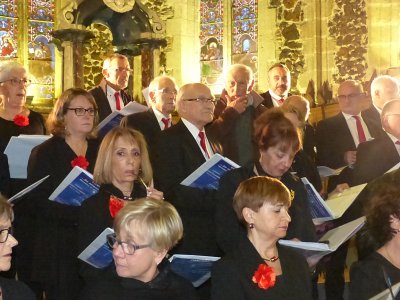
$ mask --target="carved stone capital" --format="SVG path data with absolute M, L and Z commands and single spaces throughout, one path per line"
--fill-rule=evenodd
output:
M 115 11 L 119 13 L 124 13 L 128 11 L 132 10 L 135 4 L 135 0 L 103 0 L 104 3 L 110 8 Z

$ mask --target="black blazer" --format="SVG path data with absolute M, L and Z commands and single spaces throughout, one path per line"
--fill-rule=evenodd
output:
M 274 107 L 272 97 L 269 91 L 269 90 L 264 93 L 260 94 L 264 99 L 265 100 L 261 103 L 267 108 L 272 108 Z
M 323 120 L 318 123 L 316 129 L 317 153 L 317 165 L 324 165 L 335 169 L 343 166 L 346 164 L 344 160 L 344 153 L 347 151 L 355 151 L 356 147 L 349 128 L 348 129 L 347 123 L 342 113 L 340 113 L 335 116 Z M 381 128 L 378 128 L 376 124 L 362 114 L 363 119 L 372 137 L 376 138 L 382 133 Z
M 162 131 L 154 112 L 153 109 L 149 109 L 148 111 L 136 113 L 125 117 L 120 123 L 130 128 L 135 129 L 141 132 L 144 136 L 146 140 L 151 159 L 152 161 L 152 154 L 154 145 L 156 138 Z
M 400 157 L 393 142 L 386 133 L 379 138 L 360 144 L 357 151 L 357 160 L 354 168 L 353 185 L 356 185 L 368 182 L 382 175 L 396 164 L 400 162 Z
M 181 119 L 177 124 L 161 132 L 156 141 L 156 153 L 154 163 L 154 174 L 155 184 L 160 190 L 164 192 L 165 198 L 175 206 L 179 213 L 182 219 L 185 231 L 183 240 L 174 251 L 177 253 L 195 254 L 206 255 L 218 255 L 215 239 L 215 226 L 213 217 L 215 204 L 215 190 L 202 189 L 187 187 L 179 184 L 184 179 L 206 161 L 197 143 Z M 218 143 L 209 139 L 211 145 L 213 149 L 214 153 L 221 153 L 221 149 Z M 206 127 L 206 132 L 208 139 L 209 137 Z
M 373 121 L 378 124 L 381 124 L 381 120 L 379 111 L 375 108 L 375 106 L 371 104 L 371 106 L 367 109 L 363 111 L 363 116 L 364 116 L 369 119 Z
M 275 286 L 267 289 L 260 288 L 257 284 L 252 281 L 252 277 L 260 264 L 265 264 L 265 262 L 248 239 L 247 237 L 242 237 L 228 254 L 215 264 L 212 271 L 212 287 L 211 300 L 247 300 L 270 299 L 275 300 L 288 299 L 311 300 L 311 276 L 305 258 L 293 250 L 288 247 L 278 245 L 278 253 L 282 269 L 282 275 L 277 276 Z
M 100 122 L 105 119 L 108 115 L 112 113 L 111 107 L 110 107 L 108 99 L 102 87 L 98 86 L 89 91 L 93 96 L 95 100 L 98 107 L 98 111 L 99 121 Z M 124 104 L 126 106 L 129 102 L 133 101 L 132 97 L 122 90 L 121 91 L 121 97 Z

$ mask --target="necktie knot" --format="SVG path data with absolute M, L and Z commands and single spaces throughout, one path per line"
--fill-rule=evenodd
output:
M 164 125 L 164 129 L 170 128 L 169 127 L 169 123 L 170 119 L 168 118 L 162 118 L 161 121 L 162 121 Z
M 277 101 L 280 106 L 283 105 L 284 102 L 284 98 L 282 98 Z
M 116 106 L 116 110 L 120 110 L 121 108 L 121 101 L 120 92 L 118 91 L 116 91 L 114 95 L 115 96 Z
M 354 115 L 353 118 L 355 118 L 356 122 L 357 131 L 359 140 L 359 143 L 362 143 L 366 141 L 365 133 L 361 122 L 361 118 L 357 115 Z
M 398 140 L 394 143 L 397 145 L 400 145 L 400 140 Z
M 210 157 L 208 152 L 207 149 L 205 137 L 205 133 L 202 131 L 200 131 L 198 135 L 200 139 L 200 145 L 203 151 L 208 158 Z

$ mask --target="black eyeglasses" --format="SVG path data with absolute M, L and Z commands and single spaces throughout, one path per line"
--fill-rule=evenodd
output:
M 11 79 L 5 80 L 2 82 L 0 83 L 9 82 L 7 81 L 11 82 L 12 85 L 16 86 L 20 84 L 23 84 L 25 86 L 29 86 L 31 84 L 31 80 L 27 79 L 23 78 L 25 79 L 19 79 L 13 78 Z
M 87 111 L 90 116 L 94 116 L 94 115 L 96 111 L 94 108 L 87 108 L 87 109 L 79 107 L 80 108 L 67 108 L 67 110 L 73 110 L 77 116 L 84 116 Z
M 11 235 L 13 234 L 13 230 L 11 226 L 10 228 L 8 228 L 0 230 L 0 243 L 5 243 L 7 241 L 8 237 L 11 233 Z
M 182 99 L 182 101 L 196 102 L 199 103 L 210 103 L 215 104 L 216 102 L 217 101 L 213 98 L 204 98 L 198 97 L 200 98 L 192 98 L 186 99 Z
M 105 238 L 107 238 L 107 242 L 110 248 L 114 249 L 118 247 L 118 245 L 121 245 L 123 252 L 127 255 L 133 255 L 135 252 L 137 250 L 149 247 L 149 245 L 136 245 L 132 243 L 124 241 L 119 240 L 117 239 L 115 234 L 110 234 Z

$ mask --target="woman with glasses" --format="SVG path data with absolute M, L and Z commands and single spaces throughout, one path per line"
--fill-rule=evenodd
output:
M 267 176 L 257 176 L 243 181 L 237 189 L 233 198 L 233 210 L 247 235 L 240 236 L 237 243 L 226 256 L 216 263 L 212 273 L 212 300 L 226 300 L 288 299 L 307 300 L 312 299 L 311 292 L 311 280 L 307 263 L 304 257 L 289 248 L 278 244 L 278 240 L 285 237 L 291 220 L 289 213 L 292 196 L 288 188 L 278 180 Z
M 163 193 L 153 188 L 152 170 L 145 140 L 141 133 L 133 129 L 116 127 L 106 134 L 100 146 L 94 170 L 94 181 L 100 185 L 99 193 L 84 201 L 80 210 L 79 223 L 79 249 L 84 250 L 105 228 L 112 227 L 116 213 L 126 204 L 138 198 L 149 196 L 156 199 L 163 200 Z M 106 270 L 97 269 L 83 262 L 81 262 L 80 273 L 86 282 L 101 277 Z
M 165 258 L 168 251 L 182 238 L 183 230 L 182 222 L 175 208 L 169 202 L 147 198 L 143 198 L 126 204 L 117 215 L 114 221 L 115 235 L 108 236 L 108 242 L 112 250 L 115 267 L 114 272 L 90 284 L 83 290 L 80 299 L 88 300 L 92 299 L 99 300 L 139 299 L 164 300 L 171 299 L 178 300 L 183 299 L 187 300 L 196 299 L 194 288 L 189 282 L 174 273 L 170 270 L 169 261 Z
M 10 203 L 8 203 L 6 199 L 0 196 L 0 271 L 6 271 L 10 269 L 13 249 L 19 242 L 13 237 L 12 230 L 13 212 Z M 27 300 L 32 300 L 36 298 L 32 291 L 22 282 L 11 279 L 7 279 L 0 277 L 0 299 L 9 300 L 18 300 L 22 299 Z
M 49 132 L 53 134 L 51 138 L 33 149 L 28 164 L 28 181 L 32 183 L 50 174 L 48 179 L 31 193 L 29 201 L 32 206 L 31 211 L 36 213 L 36 228 L 31 230 L 35 235 L 30 237 L 35 239 L 35 244 L 32 275 L 32 280 L 40 283 L 44 286 L 47 300 L 54 299 L 76 299 L 80 286 L 80 280 L 78 274 L 78 263 L 76 258 L 78 254 L 77 237 L 77 226 L 80 207 L 62 204 L 48 199 L 50 195 L 76 165 L 92 173 L 94 168 L 98 147 L 98 142 L 94 137 L 94 132 L 97 121 L 97 107 L 93 96 L 85 90 L 78 88 L 71 88 L 62 93 L 49 116 L 47 125 Z

